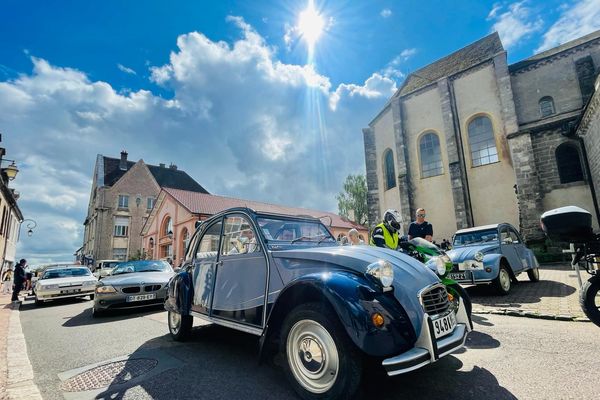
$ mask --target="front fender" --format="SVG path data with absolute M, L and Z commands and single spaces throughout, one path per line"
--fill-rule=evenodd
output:
M 269 315 L 266 327 L 261 338 L 261 354 L 265 342 L 277 341 L 279 330 L 284 319 L 293 308 L 303 303 L 325 301 L 332 307 L 348 335 L 357 347 L 369 356 L 382 357 L 398 354 L 412 348 L 417 338 L 413 327 L 405 311 L 395 298 L 392 291 L 385 293 L 363 276 L 347 271 L 333 271 L 335 272 L 318 273 L 301 276 L 288 284 L 282 291 Z M 376 328 L 371 321 L 371 315 L 377 311 L 384 316 L 385 322 L 383 328 Z
M 178 313 L 182 315 L 189 315 L 191 311 L 192 300 L 194 292 L 192 274 L 186 270 L 178 273 L 171 278 L 168 284 L 167 295 L 164 306 L 166 310 Z

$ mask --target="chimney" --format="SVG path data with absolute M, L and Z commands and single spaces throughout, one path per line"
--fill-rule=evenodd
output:
M 126 171 L 127 169 L 127 159 L 128 153 L 124 150 L 120 152 L 121 156 L 120 160 L 119 167 L 121 170 Z
M 172 163 L 169 165 L 169 169 L 173 170 L 177 170 L 178 166 Z

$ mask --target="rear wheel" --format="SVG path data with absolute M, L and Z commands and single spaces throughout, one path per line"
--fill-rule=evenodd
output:
M 168 311 L 168 321 L 169 331 L 172 337 L 176 341 L 182 341 L 186 340 L 190 333 L 192 328 L 193 322 L 193 317 L 188 315 L 182 315 L 178 313 L 172 311 Z
M 498 275 L 492 282 L 492 286 L 493 285 L 497 293 L 501 295 L 505 295 L 509 294 L 511 287 L 511 277 L 508 269 L 505 264 L 500 264 L 500 267 Z
M 580 295 L 580 304 L 584 312 L 591 322 L 600 327 L 600 275 L 596 275 L 589 279 L 582 287 Z
M 352 398 L 359 386 L 362 373 L 362 357 L 340 324 L 337 315 L 327 306 L 316 303 L 309 303 L 295 308 L 284 321 L 281 332 L 280 350 L 285 360 L 284 366 L 288 379 L 296 391 L 302 398 L 307 400 L 324 399 Z
M 537 267 L 534 268 L 527 271 L 527 273 L 528 277 L 531 282 L 538 282 L 539 280 L 539 268 Z

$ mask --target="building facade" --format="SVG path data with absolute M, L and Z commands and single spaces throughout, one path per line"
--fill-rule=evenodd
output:
M 511 65 L 507 65 L 507 54 L 496 32 L 409 75 L 403 84 L 367 128 L 363 129 L 368 191 L 369 223 L 374 226 L 388 207 L 401 211 L 404 221 L 412 221 L 417 208 L 426 208 L 428 220 L 434 225 L 434 239 L 449 239 L 457 229 L 500 222 L 508 222 L 519 228 L 528 240 L 542 239 L 543 235 L 539 227 L 539 217 L 545 210 L 569 204 L 577 205 L 592 211 L 594 203 L 582 145 L 575 135 L 577 124 L 593 91 L 593 83 L 600 64 L 600 31 Z M 595 214 L 594 223 L 598 228 L 598 219 Z
M 17 203 L 19 194 L 8 186 L 10 180 L 4 170 L 0 170 L 0 264 L 0 271 L 4 271 L 8 268 L 12 268 L 16 263 L 16 247 L 19 239 L 21 222 L 23 221 L 23 215 Z M 0 147 L 0 161 L 5 154 L 5 149 Z
M 127 160 L 128 153 L 123 151 L 119 160 L 98 154 L 95 166 L 87 217 L 84 223 L 84 241 L 82 249 L 78 250 L 83 264 L 88 264 L 105 259 L 126 260 L 143 256 L 141 231 L 154 206 L 155 201 L 163 187 L 170 187 L 204 193 L 209 193 L 187 174 L 172 164 L 167 167 L 164 163 L 157 166 L 145 164 L 143 160 L 132 162 Z
M 155 206 L 142 230 L 144 253 L 148 258 L 157 259 L 171 259 L 176 267 L 180 265 L 191 236 L 195 231 L 197 221 L 202 221 L 219 212 L 234 207 L 248 207 L 258 211 L 280 214 L 309 216 L 320 218 L 327 225 L 334 236 L 346 235 L 350 229 L 357 229 L 364 238 L 368 238 L 368 232 L 366 228 L 333 213 L 301 208 L 288 207 L 246 200 L 169 188 L 163 188 L 158 197 Z

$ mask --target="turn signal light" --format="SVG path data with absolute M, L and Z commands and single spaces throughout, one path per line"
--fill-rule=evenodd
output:
M 450 293 L 448 293 L 448 298 L 449 302 L 453 302 L 454 300 L 454 296 Z
M 385 321 L 383 315 L 382 315 L 379 313 L 375 313 L 371 315 L 372 323 L 373 323 L 375 327 L 380 328 L 383 326 Z

